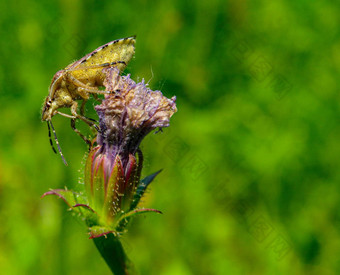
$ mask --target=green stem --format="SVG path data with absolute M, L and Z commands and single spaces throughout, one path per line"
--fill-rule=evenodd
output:
M 114 275 L 125 275 L 132 274 L 131 272 L 132 266 L 130 261 L 125 253 L 121 243 L 117 237 L 112 234 L 108 234 L 107 236 L 98 237 L 93 239 L 94 242 L 97 248 L 111 270 Z

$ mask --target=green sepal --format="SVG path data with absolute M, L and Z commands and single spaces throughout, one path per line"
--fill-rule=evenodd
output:
M 117 236 L 116 231 L 111 228 L 103 226 L 91 226 L 93 227 L 89 227 L 89 231 L 90 239 L 96 238 L 104 236 L 106 237 L 108 235 L 112 233 L 113 235 Z
M 113 225 L 113 222 L 115 215 L 116 210 L 115 201 L 117 201 L 117 197 L 120 190 L 118 188 L 124 185 L 124 173 L 121 161 L 119 157 L 117 156 L 114 162 L 113 168 L 110 175 L 103 175 L 108 177 L 107 186 L 105 186 L 105 195 L 102 208 L 101 217 L 101 223 L 109 226 Z M 104 186 L 104 181 L 102 185 Z
M 93 181 L 92 185 L 92 195 L 91 200 L 92 198 L 92 204 L 91 204 L 96 211 L 98 211 L 99 215 L 102 215 L 102 211 L 105 198 L 105 188 L 104 190 L 105 180 L 104 167 L 104 161 L 99 161 L 95 166 L 93 169 L 95 170 L 94 173 L 92 181 Z
M 117 224 L 115 228 L 117 232 L 122 232 L 127 225 L 131 218 L 136 215 L 145 213 L 149 212 L 153 212 L 157 213 L 162 214 L 162 212 L 156 209 L 146 208 L 143 208 L 139 209 L 135 209 L 124 214 L 119 218 L 116 224 Z
M 144 194 L 148 186 L 154 179 L 162 170 L 160 170 L 146 177 L 142 180 L 140 181 L 139 185 L 138 185 L 132 202 L 130 206 L 130 211 L 134 210 L 137 206 L 141 198 Z
M 48 195 L 55 195 L 63 200 L 70 208 L 70 210 L 76 213 L 85 218 L 86 222 L 89 226 L 95 224 L 97 224 L 98 216 L 96 212 L 87 204 L 87 201 L 85 197 L 78 193 L 70 190 L 64 189 L 55 189 L 47 192 L 42 195 L 42 198 Z
M 85 219 L 86 224 L 88 227 L 92 227 L 93 226 L 98 225 L 99 221 L 99 217 L 97 213 L 88 205 L 84 204 L 77 204 L 72 206 L 73 211 L 74 209 L 78 208 L 80 209 L 81 217 L 82 215 Z
M 48 195 L 55 195 L 64 200 L 67 205 L 71 208 L 75 205 L 78 204 L 87 204 L 87 202 L 86 198 L 81 195 L 81 194 L 74 192 L 70 190 L 64 189 L 53 189 L 43 194 L 41 198 L 42 198 Z

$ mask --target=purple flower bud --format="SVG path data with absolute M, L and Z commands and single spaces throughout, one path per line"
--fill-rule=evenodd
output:
M 100 129 L 97 136 L 97 146 L 92 149 L 87 159 L 85 171 L 85 183 L 89 204 L 100 217 L 100 222 L 104 225 L 112 226 L 118 218 L 128 212 L 133 201 L 137 186 L 140 181 L 140 177 L 142 166 L 142 155 L 139 149 L 139 146 L 143 138 L 154 129 L 160 127 L 168 127 L 170 118 L 177 110 L 175 103 L 175 97 L 171 99 L 164 97 L 160 91 L 152 91 L 142 82 L 137 84 L 127 76 L 119 76 L 119 69 L 113 68 L 105 69 L 107 77 L 104 83 L 107 91 L 111 91 L 113 93 L 106 96 L 101 105 L 95 107 L 99 117 L 99 123 Z

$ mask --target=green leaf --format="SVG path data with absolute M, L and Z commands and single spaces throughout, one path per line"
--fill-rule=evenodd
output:
M 138 186 L 132 202 L 130 207 L 130 211 L 134 210 L 137 206 L 141 198 L 144 194 L 148 186 L 154 179 L 162 170 L 160 170 L 146 177 L 142 180 L 140 182 Z

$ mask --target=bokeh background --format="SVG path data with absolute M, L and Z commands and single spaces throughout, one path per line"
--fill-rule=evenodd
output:
M 6 0 L 0 3 L 0 120 L 0 274 L 110 274 L 81 222 L 72 216 L 63 202 L 54 197 L 39 198 L 49 188 L 81 189 L 82 164 L 86 146 L 70 128 L 68 119 L 56 116 L 53 121 L 69 167 L 64 166 L 59 156 L 53 154 L 49 144 L 46 124 L 40 121 L 40 111 L 54 73 L 108 41 L 137 34 L 136 55 L 126 70 L 136 80 L 146 79 L 152 89 L 160 89 L 168 97 L 177 96 L 178 111 L 171 120 L 171 127 L 158 134 L 148 136 L 141 145 L 146 161 L 143 175 L 164 169 L 152 185 L 143 205 L 162 210 L 164 215 L 147 215 L 136 218 L 123 239 L 127 252 L 141 274 L 340 274 L 340 171 L 339 82 L 340 60 L 339 5 L 332 1 L 245 1 L 206 0 L 202 1 L 165 0 L 161 1 L 75 1 L 50 1 Z M 91 112 L 93 101 L 86 108 Z M 78 125 L 85 131 L 85 125 Z

